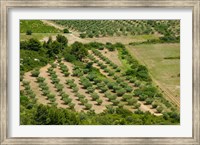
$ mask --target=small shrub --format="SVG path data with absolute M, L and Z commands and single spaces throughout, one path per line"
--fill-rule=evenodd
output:
M 75 105 L 74 103 L 69 103 L 68 105 L 70 109 L 74 109 Z
M 51 65 L 52 68 L 56 68 L 57 66 L 57 64 L 53 63 Z
M 134 103 L 134 109 L 138 109 L 141 105 L 140 103 L 136 103 L 135 105 Z
M 139 97 L 139 101 L 145 101 L 145 98 L 146 100 L 148 96 L 144 95 L 140 95 Z
M 98 105 L 101 105 L 103 101 L 101 99 L 97 99 L 96 101 Z
M 157 108 L 158 104 L 159 103 L 154 102 L 152 105 L 153 108 Z
M 37 77 L 37 82 L 40 82 L 38 83 L 43 82 L 45 81 L 45 78 L 41 77 Z
M 163 109 L 164 108 L 160 106 L 159 105 L 156 109 L 158 113 L 162 113 Z
M 86 110 L 90 110 L 92 108 L 92 104 L 87 103 L 83 104 L 85 105 Z
M 70 73 L 68 72 L 64 72 L 64 76 L 66 77 L 69 76 Z
M 107 91 L 109 89 L 105 86 L 104 86 L 100 88 L 101 91 L 99 92 L 103 93 Z
M 64 100 L 65 104 L 68 104 L 72 102 L 72 99 L 70 98 L 63 98 L 63 102 Z
M 146 105 L 148 105 L 152 104 L 153 100 L 152 98 L 148 98 L 144 101 L 146 101 Z
M 55 102 L 56 100 L 56 98 L 49 98 L 50 103 L 51 102 Z
M 124 89 L 119 89 L 121 90 L 116 90 L 117 95 L 120 96 L 121 96 L 126 93 L 126 90 Z
M 118 105 L 119 108 L 123 108 L 124 106 L 124 105 L 121 101 Z
M 31 30 L 27 30 L 26 33 L 26 35 L 32 35 L 32 31 Z
M 97 100 L 98 98 L 99 100 L 99 97 L 97 93 L 92 93 L 91 96 L 93 101 Z
M 63 33 L 69 33 L 69 30 L 65 28 L 64 30 L 63 28 Z
M 51 93 L 50 92 L 49 90 L 44 90 L 43 93 L 44 96 L 46 96 Z
M 64 88 L 62 84 L 56 84 L 56 88 L 58 92 L 62 91 L 63 87 Z
M 55 98 L 55 95 L 53 94 L 49 94 L 47 95 L 48 99 L 53 98 Z
M 120 101 L 118 100 L 113 100 L 111 101 L 115 107 L 116 106 L 118 105 Z
M 25 86 L 30 85 L 30 82 L 28 81 L 22 81 L 24 87 Z
M 72 90 L 73 88 L 73 92 L 78 92 L 79 88 L 77 87 L 73 87 Z
M 127 94 L 126 94 L 122 96 L 122 101 L 126 101 L 132 98 L 132 96 Z
M 31 72 L 33 77 L 38 77 L 40 73 L 39 70 L 34 70 Z
M 87 90 L 88 93 L 93 93 L 95 89 L 96 88 L 90 87 L 88 87 Z
M 128 105 L 132 105 L 136 103 L 138 101 L 136 99 L 132 98 L 127 100 L 128 104 Z

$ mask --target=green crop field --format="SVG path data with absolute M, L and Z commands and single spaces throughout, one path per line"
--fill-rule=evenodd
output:
M 20 23 L 20 120 L 20 124 L 25 125 L 175 125 L 180 124 L 179 99 L 180 92 L 179 88 L 180 84 L 180 53 L 179 34 L 180 22 L 175 20 L 109 20 L 23 20 Z
M 34 33 L 56 33 L 61 32 L 60 30 L 52 26 L 49 26 L 45 24 L 42 21 L 38 20 L 20 20 L 20 33 L 26 33 L 28 29 L 29 30 L 30 30 Z

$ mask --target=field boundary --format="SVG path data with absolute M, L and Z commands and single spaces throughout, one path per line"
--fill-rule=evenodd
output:
M 153 82 L 158 86 L 161 91 L 163 91 L 164 96 L 166 96 L 166 98 L 167 98 L 173 103 L 178 106 L 178 109 L 180 109 L 180 100 L 174 97 L 170 90 L 166 88 L 154 78 L 150 71 L 149 70 L 149 74 L 152 79 Z M 136 50 L 135 54 L 136 53 L 138 54 L 134 55 L 127 49 L 127 50 L 133 57 L 137 57 L 135 58 L 141 62 L 139 63 L 141 63 L 147 67 L 148 69 L 148 66 L 143 60 L 140 56 Z M 125 46 L 128 48 L 130 48 L 130 46 Z

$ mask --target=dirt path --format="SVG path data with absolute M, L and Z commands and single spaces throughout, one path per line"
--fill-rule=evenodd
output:
M 164 95 L 165 96 L 176 105 L 178 106 L 178 109 L 180 109 L 180 99 L 175 97 L 174 96 L 172 92 L 164 86 L 158 81 L 155 79 L 151 73 L 152 72 L 149 72 L 150 76 L 155 84 L 158 86 L 159 86 L 160 90 L 163 91 Z M 141 61 L 141 63 L 148 67 L 148 66 L 136 50 L 134 54 L 134 55 L 137 59 Z M 131 53 L 130 53 L 131 55 L 133 54 Z
M 61 25 L 59 25 L 49 20 L 40 20 L 45 24 L 51 26 L 52 26 L 58 29 L 63 30 L 64 28 L 66 28 Z
M 72 44 L 76 41 L 83 42 L 81 43 L 86 43 L 91 42 L 85 39 L 82 39 L 79 37 L 80 33 L 76 31 L 70 29 L 69 31 L 72 33 L 62 33 L 62 36 L 63 34 L 66 38 L 67 37 L 69 45 L 70 44 Z M 44 24 L 55 27 L 56 28 L 62 30 L 65 28 L 64 26 L 60 25 L 48 20 L 41 20 Z M 48 41 L 48 38 L 50 37 L 45 37 L 40 41 Z M 56 35 L 53 35 L 52 38 L 52 40 L 56 40 Z

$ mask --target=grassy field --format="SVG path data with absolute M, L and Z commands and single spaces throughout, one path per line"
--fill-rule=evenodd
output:
M 21 20 L 20 23 L 20 33 L 26 33 L 27 30 L 31 30 L 34 33 L 57 33 L 62 31 L 52 26 L 49 26 L 43 23 L 42 21 L 38 20 Z
M 180 59 L 179 59 L 175 57 L 180 57 L 180 45 L 178 44 L 168 44 L 164 43 L 166 44 L 146 44 L 134 46 L 131 46 L 127 47 L 134 57 L 136 57 L 139 61 L 147 66 L 151 74 L 158 82 L 159 83 L 164 86 L 174 94 L 174 96 L 179 97 L 180 95 L 180 87 L 179 89 L 180 83 L 180 76 L 179 78 L 180 72 Z M 176 59 L 164 59 L 168 57 L 173 57 Z

